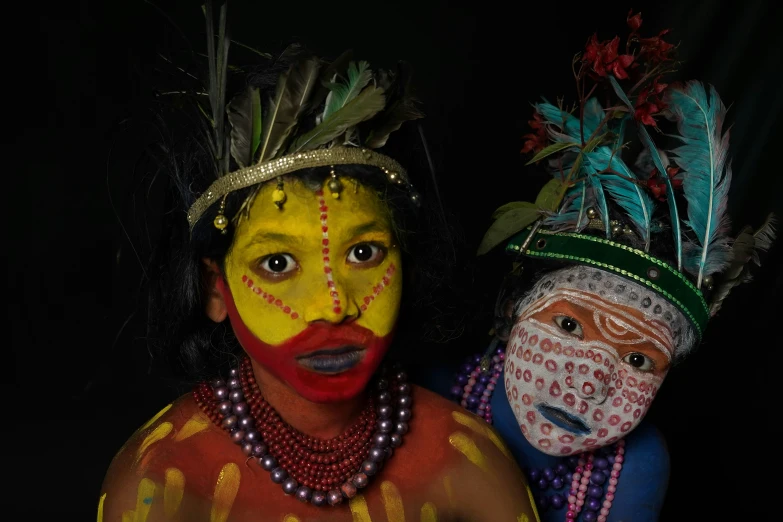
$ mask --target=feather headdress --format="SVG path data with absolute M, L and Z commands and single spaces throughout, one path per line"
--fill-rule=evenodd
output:
M 216 180 L 189 209 L 187 217 L 191 227 L 195 226 L 207 209 L 234 191 L 253 186 L 304 168 L 352 164 L 373 166 L 392 183 L 407 189 L 413 202 L 418 203 L 419 198 L 408 179 L 405 169 L 394 160 L 376 151 L 385 145 L 391 133 L 399 129 L 403 123 L 423 117 L 416 99 L 411 95 L 408 70 L 401 64 L 398 71 L 373 70 L 366 61 L 352 61 L 348 51 L 331 63 L 315 56 L 290 49 L 291 64 L 280 75 L 272 95 L 265 99 L 257 87 L 249 86 L 226 104 L 226 85 L 229 38 L 226 31 L 226 3 L 220 9 L 217 47 L 213 38 L 208 38 L 209 86 L 209 116 L 213 132 L 212 148 L 216 163 Z M 215 34 L 211 2 L 207 2 L 205 8 L 208 35 Z M 257 192 L 258 186 L 245 200 L 233 219 L 239 219 Z M 215 220 L 215 227 L 224 228 L 229 220 L 220 213 Z
M 691 321 L 699 335 L 731 289 L 749 279 L 749 262 L 759 263 L 758 251 L 768 249 L 774 238 L 774 215 L 757 231 L 747 226 L 736 239 L 730 236 L 730 223 L 726 211 L 732 172 L 728 153 L 729 133 L 724 127 L 726 108 L 714 88 L 695 81 L 670 86 L 659 82 L 664 74 L 674 71 L 674 46 L 657 37 L 641 38 L 638 33 L 641 16 L 629 17 L 628 54 L 618 55 L 618 38 L 602 43 L 593 35 L 578 63 L 579 109 L 571 111 L 545 100 L 534 105 L 533 133 L 529 134 L 523 152 L 537 152 L 527 164 L 545 162 L 553 177 L 533 202 L 510 202 L 496 211 L 494 222 L 483 238 L 478 253 L 483 254 L 505 241 L 511 254 L 588 264 L 610 270 L 644 284 L 673 302 Z M 660 132 L 657 118 L 662 116 L 674 124 L 671 134 Z

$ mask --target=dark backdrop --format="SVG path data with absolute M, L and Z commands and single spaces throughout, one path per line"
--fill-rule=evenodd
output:
M 12 453 L 19 494 L 8 501 L 20 509 L 93 518 L 104 470 L 127 436 L 181 390 L 151 363 L 143 337 L 143 263 L 149 251 L 142 208 L 154 208 L 158 193 L 141 182 L 143 147 L 159 137 L 148 104 L 158 76 L 156 53 L 182 45 L 180 35 L 159 11 L 167 13 L 199 51 L 203 48 L 203 24 L 198 2 L 160 2 L 160 11 L 148 3 L 83 1 L 78 4 L 29 5 L 35 12 L 5 22 L 25 35 L 6 54 L 21 59 L 20 68 L 10 67 L 3 76 L 17 89 L 5 98 L 15 117 L 5 121 L 14 143 L 7 155 L 22 160 L 5 178 L 15 180 L 7 194 L 13 209 L 5 214 L 10 236 L 8 293 L 17 393 L 36 408 L 7 408 L 24 450 Z M 476 261 L 472 255 L 495 207 L 511 199 L 527 200 L 538 191 L 519 154 L 532 103 L 541 95 L 574 97 L 570 60 L 594 30 L 603 39 L 625 34 L 625 15 L 631 7 L 642 12 L 647 35 L 671 26 L 673 40 L 681 40 L 682 76 L 713 83 L 730 109 L 735 177 L 730 209 L 736 224 L 761 224 L 768 210 L 781 211 L 780 132 L 781 102 L 781 20 L 772 1 L 747 0 L 734 2 L 474 2 L 460 7 L 437 2 L 295 2 L 235 2 L 229 13 L 234 37 L 263 50 L 277 51 L 288 41 L 299 40 L 323 55 L 334 55 L 351 46 L 360 57 L 387 66 L 402 58 L 414 65 L 418 91 L 428 115 L 423 124 L 435 160 L 443 201 L 454 217 L 462 238 L 456 244 L 460 295 L 476 312 L 458 341 L 424 351 L 431 359 L 483 348 L 489 318 L 480 306 L 491 302 L 508 260 L 492 256 Z M 691 520 L 700 515 L 735 514 L 747 521 L 777 505 L 770 488 L 755 492 L 764 470 L 777 468 L 771 464 L 778 437 L 769 425 L 779 407 L 767 387 L 781 350 L 778 320 L 781 247 L 772 250 L 755 282 L 737 290 L 708 330 L 703 346 L 686 362 L 672 370 L 648 416 L 664 431 L 672 454 L 672 477 L 662 520 Z

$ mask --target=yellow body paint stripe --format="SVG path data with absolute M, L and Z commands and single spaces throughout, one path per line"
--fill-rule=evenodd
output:
M 149 427 L 150 426 L 172 407 L 172 404 L 168 404 L 155 415 L 144 424 L 140 429 L 143 430 Z
M 405 522 L 404 508 L 402 499 L 396 486 L 391 481 L 384 481 L 381 485 L 381 490 L 382 498 L 385 508 L 388 522 Z
M 178 468 L 167 468 L 165 472 L 164 497 L 164 511 L 167 517 L 172 517 L 177 512 L 183 497 L 185 484 L 185 478 L 183 473 Z
M 156 487 L 154 482 L 150 479 L 145 477 L 140 482 L 138 487 L 136 508 L 135 511 L 134 522 L 145 522 L 154 499 L 155 491 Z
M 449 441 L 454 448 L 465 456 L 469 461 L 485 471 L 489 473 L 490 471 L 486 458 L 481 452 L 473 440 L 466 434 L 462 432 L 455 432 L 449 436 Z
M 97 522 L 103 522 L 103 517 L 104 503 L 107 496 L 106 492 L 104 494 L 100 496 L 99 500 L 97 516 Z
M 483 421 L 474 416 L 463 413 L 455 410 L 452 414 L 453 419 L 458 423 L 470 429 L 478 434 L 486 437 L 491 440 L 496 447 L 509 459 L 515 461 L 510 451 L 502 440 L 493 429 Z
M 354 498 L 349 501 L 349 505 L 353 518 L 353 522 L 372 522 L 366 501 L 362 494 L 357 494 Z
M 231 510 L 235 498 L 239 488 L 241 475 L 238 465 L 234 463 L 226 463 L 221 470 L 215 487 L 211 512 L 210 522 L 225 522 Z
M 210 420 L 204 415 L 199 413 L 190 418 L 174 437 L 174 441 L 181 441 L 202 431 L 207 429 L 210 424 Z
M 437 510 L 435 505 L 431 502 L 428 502 L 422 505 L 420 517 L 420 522 L 437 522 Z
M 448 499 L 450 507 L 454 508 L 455 504 L 452 485 L 450 476 L 445 476 L 443 479 L 443 483 Z
M 138 450 L 135 464 L 137 464 L 151 445 L 167 436 L 173 430 L 173 425 L 169 422 L 164 422 L 159 425 L 149 434 L 145 438 Z
M 528 485 L 526 485 L 526 488 L 531 506 L 532 507 L 536 522 L 540 522 L 540 518 L 538 513 L 532 491 Z

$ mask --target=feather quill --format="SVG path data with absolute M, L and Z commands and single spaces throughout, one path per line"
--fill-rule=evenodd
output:
M 244 168 L 253 164 L 256 151 L 260 143 L 262 126 L 262 121 L 260 97 L 258 88 L 249 87 L 246 90 L 234 97 L 228 105 L 228 118 L 231 125 L 231 154 L 239 167 Z
M 584 132 L 584 139 L 587 140 L 591 135 L 596 134 L 599 127 L 603 119 L 604 112 L 600 104 L 596 98 L 590 98 L 585 105 L 584 120 L 583 129 L 580 125 L 579 119 L 572 114 L 546 101 L 534 105 L 535 110 L 540 114 L 547 123 L 561 129 L 562 133 L 556 133 L 553 137 L 557 142 L 568 141 L 572 141 L 576 143 L 582 143 L 582 132 Z
M 543 225 L 557 232 L 574 230 L 578 232 L 582 230 L 588 224 L 589 220 L 586 215 L 586 211 L 591 204 L 592 189 L 589 190 L 586 182 L 580 182 L 569 190 L 566 194 L 565 200 L 558 213 L 550 215 L 543 220 Z
M 337 111 L 331 114 L 318 125 L 308 132 L 299 137 L 291 146 L 291 152 L 309 150 L 327 143 L 336 138 L 355 125 L 372 117 L 384 108 L 385 98 L 383 89 L 370 85 L 351 101 Z
M 204 11 L 207 27 L 207 48 L 209 75 L 209 86 L 208 90 L 211 112 L 211 119 L 214 135 L 215 155 L 218 178 L 229 172 L 229 158 L 228 150 L 229 137 L 225 131 L 225 98 L 227 78 L 227 59 L 230 40 L 226 32 L 226 26 L 227 2 L 221 3 L 218 26 L 218 46 L 215 50 L 214 33 L 214 25 L 211 1 L 207 1 L 204 7 Z
M 344 75 L 353 56 L 352 50 L 346 50 L 321 71 L 318 83 L 315 87 L 311 96 L 308 112 L 309 113 L 319 110 L 328 95 L 331 91 L 330 86 L 337 78 Z M 318 121 L 320 124 L 320 115 Z
M 712 85 L 708 94 L 703 84 L 697 81 L 691 81 L 668 90 L 667 105 L 677 124 L 679 133 L 678 138 L 684 143 L 673 151 L 673 160 L 684 170 L 683 191 L 688 204 L 687 211 L 688 219 L 686 223 L 693 231 L 696 241 L 689 240 L 684 244 L 683 262 L 684 268 L 695 275 L 700 289 L 704 277 L 723 270 L 731 261 L 728 232 L 727 199 L 732 176 L 730 163 L 727 158 L 730 132 L 722 132 L 726 109 Z
M 606 190 L 624 211 L 636 229 L 645 244 L 645 251 L 649 251 L 651 235 L 651 222 L 653 210 L 653 204 L 652 200 L 643 188 L 636 182 L 636 178 L 624 162 L 617 157 L 610 148 L 603 146 L 585 154 L 587 162 L 600 173 L 598 176 Z
M 680 220 L 672 181 L 668 175 L 662 158 L 658 149 L 646 128 L 643 124 L 637 124 L 638 131 L 642 142 L 646 148 L 652 163 L 665 181 L 667 200 L 672 228 L 678 271 L 682 271 L 682 237 L 680 227 Z M 609 80 L 615 92 L 632 113 L 634 111 L 634 107 L 622 88 L 613 76 L 609 74 Z
M 264 128 L 259 149 L 259 163 L 276 157 L 277 153 L 285 149 L 285 144 L 297 125 L 301 116 L 308 108 L 308 99 L 319 77 L 320 62 L 317 58 L 311 57 L 294 64 L 286 71 L 282 73 L 278 81 L 275 96 L 270 102 L 264 121 Z

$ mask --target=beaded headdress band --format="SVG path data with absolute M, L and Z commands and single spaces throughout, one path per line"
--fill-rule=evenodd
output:
M 262 183 L 278 178 L 278 187 L 273 193 L 273 203 L 281 209 L 286 199 L 282 176 L 303 169 L 318 167 L 332 167 L 328 188 L 334 197 L 339 197 L 342 187 L 335 165 L 364 165 L 375 167 L 389 182 L 406 190 L 412 202 L 418 205 L 420 197 L 410 184 L 405 169 L 394 160 L 374 150 L 384 146 L 390 134 L 400 128 L 403 123 L 423 117 L 409 88 L 409 77 L 404 63 L 396 71 L 372 70 L 366 61 L 352 62 L 350 50 L 330 63 L 302 51 L 298 46 L 291 46 L 281 57 L 292 64 L 280 74 L 271 97 L 263 101 L 260 88 L 249 86 L 226 105 L 225 97 L 229 40 L 225 30 L 227 5 L 222 3 L 218 28 L 214 30 L 211 2 L 206 3 L 207 34 L 218 34 L 217 47 L 213 38 L 208 38 L 209 82 L 209 110 L 202 108 L 204 114 L 211 114 L 212 146 L 217 180 L 189 207 L 187 218 L 191 230 L 214 203 L 221 203 L 212 224 L 224 233 L 231 220 L 224 214 L 226 196 L 234 191 L 254 186 L 234 216 L 234 222 L 246 214 Z
M 546 159 L 554 178 L 545 185 L 534 202 L 512 202 L 495 211 L 494 220 L 477 252 L 482 254 L 507 241 L 506 251 L 513 255 L 587 265 L 609 271 L 646 286 L 674 304 L 692 324 L 699 337 L 732 288 L 749 279 L 750 261 L 759 264 L 758 251 L 768 249 L 774 238 L 774 215 L 757 230 L 746 226 L 737 237 L 731 237 L 726 206 L 732 174 L 728 155 L 729 133 L 723 129 L 726 109 L 714 88 L 695 81 L 670 86 L 660 82 L 663 75 L 673 71 L 675 46 L 663 40 L 666 30 L 651 38 L 640 37 L 641 15 L 629 13 L 627 20 L 630 31 L 623 54 L 619 54 L 619 37 L 601 43 L 594 34 L 573 62 L 579 91 L 578 113 L 545 101 L 534 104 L 533 133 L 527 135 L 523 153 L 536 152 L 529 165 Z M 675 124 L 677 130 L 670 134 L 680 145 L 666 153 L 651 136 L 666 137 L 658 128 L 659 116 Z M 633 126 L 641 150 L 632 165 L 624 158 L 631 143 L 625 133 Z M 650 249 L 668 241 L 673 263 L 651 255 Z M 658 213 L 656 199 L 666 204 Z

